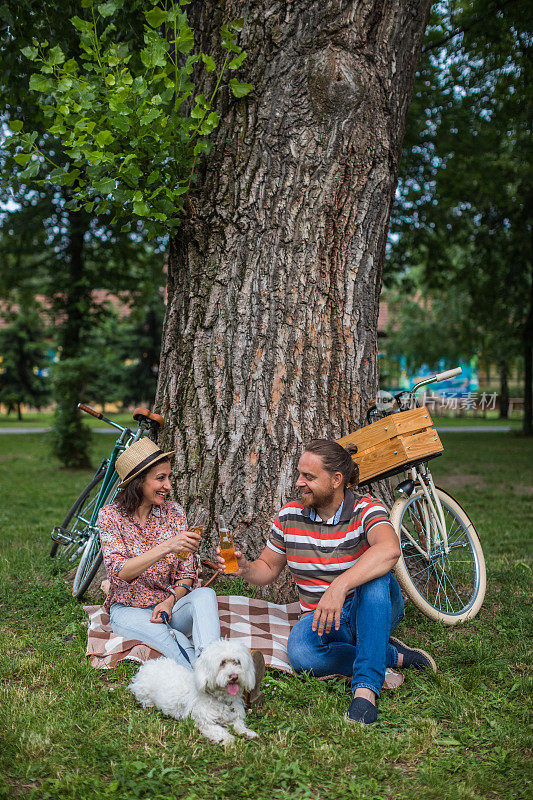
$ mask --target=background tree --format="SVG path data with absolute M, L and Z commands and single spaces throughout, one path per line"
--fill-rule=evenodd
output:
M 122 295 L 131 303 L 147 297 L 163 282 L 161 243 L 147 245 L 141 237 L 139 229 L 130 233 L 124 232 L 109 213 L 96 218 L 91 210 L 75 207 L 71 186 L 58 183 L 52 174 L 42 185 L 36 186 L 30 176 L 21 178 L 21 167 L 5 147 L 0 154 L 0 164 L 5 181 L 9 183 L 13 211 L 4 214 L 0 239 L 1 268 L 0 287 L 5 297 L 18 288 L 48 297 L 55 320 L 54 338 L 60 357 L 53 384 L 57 410 L 53 441 L 55 452 L 68 467 L 88 464 L 89 431 L 82 424 L 76 404 L 85 398 L 88 364 L 85 349 L 94 326 L 99 321 L 98 290 L 103 289 Z M 19 3 L 3 4 L 0 9 L 3 68 L 0 78 L 0 115 L 3 120 L 22 120 L 27 128 L 38 132 L 38 142 L 42 153 L 60 167 L 68 163 L 61 135 L 49 133 L 50 124 L 29 87 L 35 66 L 20 50 L 33 47 L 33 41 L 50 41 L 71 55 L 79 52 L 79 38 L 69 19 L 81 11 L 80 2 L 64 2 L 24 0 Z M 118 41 L 134 41 L 140 49 L 143 33 L 142 2 L 135 0 L 124 11 L 124 25 L 114 33 Z
M 177 494 L 188 507 L 200 501 L 225 514 L 250 556 L 262 547 L 269 517 L 292 491 L 296 461 L 304 440 L 321 435 L 340 436 L 357 426 L 377 387 L 377 311 L 387 226 L 397 178 L 397 166 L 415 70 L 430 2 L 328 2 L 313 0 L 282 6 L 259 0 L 249 3 L 236 2 L 192 4 L 190 16 L 202 48 L 212 52 L 220 18 L 246 13 L 240 43 L 248 53 L 246 78 L 256 91 L 245 100 L 228 99 L 222 110 L 222 121 L 213 138 L 213 150 L 202 172 L 179 236 L 170 240 L 167 302 L 157 403 L 170 422 L 164 437 L 165 445 L 177 447 L 175 474 Z
M 195 180 L 195 168 L 202 154 L 210 151 L 208 137 L 220 120 L 212 104 L 223 78 L 234 96 L 243 96 L 252 88 L 238 81 L 234 74 L 247 56 L 234 41 L 243 21 L 233 20 L 220 27 L 221 65 L 204 52 L 191 53 L 195 40 L 184 9 L 189 0 L 169 0 L 164 9 L 155 0 L 127 3 L 123 0 L 82 0 L 81 4 L 46 3 L 44 9 L 29 0 L 12 13 L 6 10 L 6 42 L 10 66 L 19 67 L 20 47 L 27 62 L 21 65 L 35 96 L 28 96 L 27 84 L 14 77 L 15 69 L 7 70 L 9 83 L 4 112 L 12 132 L 5 142 L 10 180 L 18 186 L 21 205 L 29 198 L 28 183 L 52 193 L 55 203 L 53 211 L 66 229 L 63 262 L 67 267 L 54 276 L 57 283 L 66 278 L 53 297 L 61 309 L 60 343 L 61 363 L 55 383 L 58 405 L 55 439 L 57 455 L 73 466 L 87 462 L 87 454 L 80 445 L 81 429 L 76 405 L 85 384 L 82 349 L 91 323 L 94 288 L 126 289 L 123 283 L 133 278 L 128 260 L 114 262 L 126 266 L 126 271 L 111 272 L 109 259 L 101 273 L 92 274 L 86 248 L 93 234 L 104 232 L 107 254 L 114 243 L 122 252 L 139 242 L 141 234 L 153 235 L 177 230 L 185 196 Z M 214 78 L 209 96 L 196 92 L 191 77 L 195 65 L 201 64 Z M 55 11 L 51 21 L 45 11 Z
M 122 328 L 123 356 L 125 365 L 122 370 L 121 383 L 121 401 L 126 404 L 144 404 L 151 408 L 155 401 L 160 355 L 162 330 L 165 307 L 162 293 L 156 293 L 147 304 L 136 309 Z
M 50 368 L 51 364 L 44 345 L 45 333 L 41 315 L 43 310 L 37 305 L 27 306 L 19 304 L 2 315 L 5 327 L 0 330 L 0 403 L 6 405 L 8 413 L 13 410 L 17 410 L 18 420 L 22 419 L 21 405 L 25 404 L 39 408 L 48 401 L 50 394 L 44 372 Z
M 521 0 L 460 2 L 452 0 L 435 6 L 418 73 L 404 147 L 398 200 L 393 213 L 390 267 L 403 281 L 403 292 L 412 284 L 412 274 L 417 276 L 417 290 L 446 300 L 450 288 L 464 294 L 469 313 L 463 324 L 478 331 L 473 346 L 484 359 L 500 365 L 502 405 L 506 414 L 506 377 L 508 360 L 520 352 L 525 364 L 524 396 L 525 400 L 524 430 L 531 433 L 531 353 L 533 334 L 531 223 L 530 209 L 533 192 L 530 125 L 533 108 L 531 85 L 531 31 L 533 19 L 532 5 Z

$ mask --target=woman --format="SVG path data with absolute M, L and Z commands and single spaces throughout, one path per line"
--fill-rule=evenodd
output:
M 101 509 L 98 520 L 104 560 L 110 584 L 110 589 L 105 605 L 110 614 L 112 630 L 120 636 L 141 641 L 190 669 L 204 647 L 220 637 L 217 599 L 213 589 L 199 587 L 195 554 L 200 542 L 200 535 L 188 530 L 185 512 L 180 505 L 166 498 L 171 489 L 169 478 L 171 469 L 169 458 L 175 451 L 163 452 L 149 439 L 143 438 L 133 444 L 118 457 L 116 467 L 121 481 L 115 501 Z M 175 638 L 163 622 L 162 612 L 167 612 Z M 178 553 L 188 553 L 188 558 L 178 557 Z

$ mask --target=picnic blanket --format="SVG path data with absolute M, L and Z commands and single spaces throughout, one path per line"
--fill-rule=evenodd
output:
M 260 650 L 264 657 L 266 665 L 290 673 L 294 673 L 287 658 L 287 642 L 291 627 L 297 622 L 300 614 L 300 605 L 296 602 L 284 605 L 279 605 L 262 600 L 241 596 L 218 596 L 221 636 L 233 639 L 240 639 L 248 648 Z M 102 606 L 83 606 L 89 617 L 88 641 L 86 654 L 91 665 L 100 669 L 110 669 L 123 659 L 133 660 L 141 663 L 149 659 L 162 657 L 160 652 L 141 642 L 119 636 L 111 630 L 109 615 Z M 392 670 L 387 670 L 384 688 L 395 688 L 403 682 L 403 675 Z

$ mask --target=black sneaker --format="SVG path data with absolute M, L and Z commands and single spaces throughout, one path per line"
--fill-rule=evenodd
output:
M 431 669 L 435 674 L 438 670 L 435 662 L 431 656 L 426 651 L 416 648 L 411 648 L 395 637 L 389 637 L 389 643 L 392 644 L 403 657 L 403 664 L 396 668 L 400 670 L 408 668 L 413 668 L 421 670 Z
M 354 697 L 345 716 L 348 721 L 360 723 L 366 725 L 374 724 L 377 720 L 377 709 L 375 705 L 365 698 L 359 697 Z

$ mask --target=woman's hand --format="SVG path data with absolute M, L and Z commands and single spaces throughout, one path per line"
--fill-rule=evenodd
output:
M 166 612 L 170 619 L 175 600 L 172 594 L 170 597 L 158 604 L 154 607 L 150 621 L 156 623 L 162 623 L 163 621 L 161 615 L 162 612 Z
M 186 552 L 193 554 L 197 551 L 201 540 L 201 535 L 193 531 L 184 531 L 172 537 L 165 542 L 169 552 L 177 553 Z
M 245 579 L 247 579 L 250 563 L 242 553 L 241 551 L 235 549 L 235 554 L 239 568 L 236 572 L 231 574 L 235 576 L 241 576 Z M 224 571 L 226 565 L 221 553 L 220 547 L 216 547 L 216 552 L 217 556 L 216 558 L 218 565 L 221 571 Z

